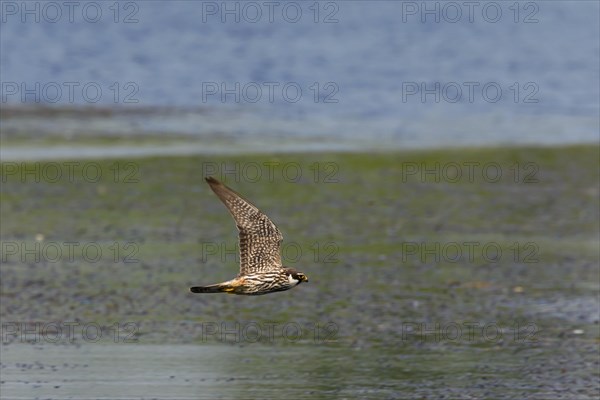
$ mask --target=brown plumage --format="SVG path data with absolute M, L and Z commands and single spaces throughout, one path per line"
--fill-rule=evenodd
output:
M 288 290 L 302 282 L 308 282 L 306 275 L 291 268 L 283 267 L 280 252 L 280 248 L 283 238 L 281 233 L 273 222 L 255 206 L 240 195 L 214 178 L 208 176 L 206 180 L 213 191 L 226 206 L 235 220 L 239 233 L 240 261 L 240 271 L 237 277 L 229 281 L 207 286 L 199 286 L 191 287 L 190 291 L 194 293 L 212 293 L 223 292 L 242 295 L 260 295 L 280 291 Z

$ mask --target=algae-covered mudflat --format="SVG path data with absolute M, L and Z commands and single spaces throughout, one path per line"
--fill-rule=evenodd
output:
M 598 395 L 599 345 L 599 150 L 594 146 L 428 150 L 372 154 L 338 153 L 163 157 L 124 159 L 2 163 L 1 211 L 1 240 L 2 394 L 8 398 L 235 398 L 594 398 Z M 306 273 L 310 281 L 290 291 L 259 297 L 189 294 L 188 286 L 228 280 L 237 273 L 236 228 L 228 213 L 202 179 L 206 175 L 214 175 L 251 200 L 277 223 L 284 236 L 283 255 L 285 263 Z

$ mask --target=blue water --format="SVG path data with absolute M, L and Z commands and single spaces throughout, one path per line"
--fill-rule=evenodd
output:
M 58 106 L 86 105 L 128 108 L 159 106 L 193 110 L 197 115 L 218 113 L 218 126 L 223 132 L 387 140 L 398 145 L 536 143 L 590 142 L 598 140 L 600 69 L 599 3 L 594 1 L 477 2 L 470 8 L 462 2 L 395 2 L 391 1 L 281 2 L 271 10 L 266 2 L 243 2 L 140 1 L 123 3 L 105 2 L 77 2 L 71 16 L 64 3 L 3 2 L 0 30 L 3 107 L 34 103 Z M 164 127 L 160 119 L 138 129 L 179 131 L 200 134 L 216 129 L 199 118 L 171 118 Z

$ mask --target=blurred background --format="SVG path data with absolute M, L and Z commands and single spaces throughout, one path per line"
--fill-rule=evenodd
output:
M 0 262 L 1 372 L 0 389 L 3 398 L 109 399 L 288 398 L 443 398 L 598 399 L 600 288 L 599 250 L 600 4 L 594 1 L 170 1 L 4 1 L 0 1 Z M 306 273 L 311 281 L 287 292 L 255 297 L 191 295 L 187 288 L 231 279 L 238 271 L 235 224 L 202 178 L 212 174 L 252 201 L 276 222 L 284 236 L 284 263 Z
M 161 2 L 81 3 L 69 7 L 53 4 L 3 2 L 1 37 L 3 137 L 7 142 L 25 129 L 55 135 L 75 143 L 86 134 L 123 136 L 145 134 L 185 135 L 196 142 L 195 151 L 222 150 L 223 144 L 228 149 L 246 146 L 262 149 L 265 142 L 274 148 L 375 149 L 514 144 L 552 144 L 594 142 L 598 140 L 598 3 L 586 1 L 519 2 L 515 3 L 478 2 L 467 6 L 453 2 L 370 2 L 352 1 L 304 3 L 181 2 L 174 6 Z M 89 110 L 85 117 L 65 113 L 65 109 L 86 112 L 81 107 L 117 109 L 110 115 Z M 45 113 L 34 111 L 40 107 L 48 107 Z M 3 155 L 7 159 L 12 154 L 5 149 Z

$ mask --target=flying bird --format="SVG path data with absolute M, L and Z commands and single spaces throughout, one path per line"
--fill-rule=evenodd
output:
M 274 223 L 256 207 L 237 193 L 212 177 L 206 177 L 207 183 L 228 209 L 236 223 L 239 232 L 240 272 L 234 279 L 224 282 L 207 286 L 195 286 L 190 288 L 191 293 L 215 293 L 222 292 L 239 295 L 262 295 L 275 292 L 288 290 L 303 282 L 309 282 L 306 275 L 292 268 L 283 266 L 280 251 L 283 236 Z

